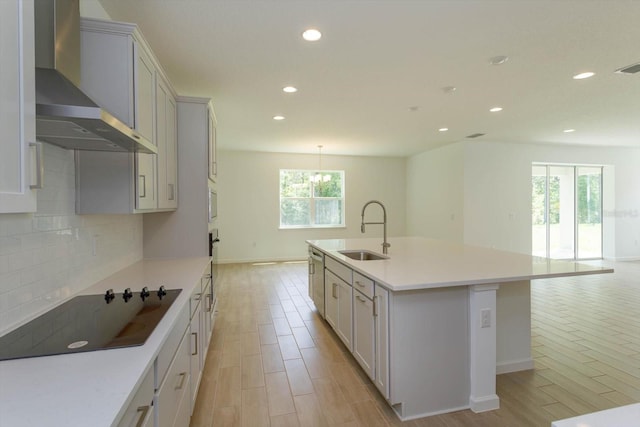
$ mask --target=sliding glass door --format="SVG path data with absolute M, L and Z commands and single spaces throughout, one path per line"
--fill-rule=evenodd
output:
M 602 167 L 553 165 L 533 165 L 532 170 L 532 255 L 558 259 L 589 259 L 602 257 Z
M 602 258 L 602 167 L 578 167 L 576 172 L 577 180 L 577 240 L 578 242 L 577 253 L 577 259 L 598 258 Z

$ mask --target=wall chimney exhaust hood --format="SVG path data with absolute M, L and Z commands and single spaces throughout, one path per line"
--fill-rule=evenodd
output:
M 157 148 L 148 140 L 114 116 L 97 105 L 78 88 L 80 81 L 80 26 L 79 0 L 36 0 L 35 4 L 36 96 L 36 136 L 39 141 L 47 142 L 64 148 L 79 150 L 157 153 Z

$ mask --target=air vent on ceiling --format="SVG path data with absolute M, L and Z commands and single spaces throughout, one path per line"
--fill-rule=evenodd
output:
M 467 136 L 465 137 L 467 138 L 475 138 L 486 135 L 483 133 L 475 133 Z
M 615 71 L 616 73 L 629 74 L 634 74 L 640 72 L 640 63 L 635 63 L 637 64 L 630 65 L 619 69 Z

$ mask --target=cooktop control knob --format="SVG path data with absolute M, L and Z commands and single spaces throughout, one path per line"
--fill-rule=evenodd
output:
M 115 297 L 115 295 L 113 289 L 108 289 L 105 294 L 104 298 L 107 304 L 109 304 Z
M 143 287 L 140 293 L 140 296 L 143 302 L 148 296 L 149 298 L 150 294 L 148 287 L 144 286 L 146 287 Z
M 167 293 L 165 288 L 164 285 L 161 285 L 157 293 L 159 299 L 162 299 Z
M 127 302 L 133 297 L 133 294 L 130 288 L 126 288 L 124 291 L 123 296 L 124 301 Z

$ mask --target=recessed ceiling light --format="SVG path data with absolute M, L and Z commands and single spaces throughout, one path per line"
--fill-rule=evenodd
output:
M 566 129 L 562 131 L 565 133 L 570 133 L 575 132 L 575 129 Z
M 491 112 L 499 112 L 503 110 L 503 108 L 501 107 L 494 107 L 489 110 Z
M 589 78 L 595 75 L 595 73 L 593 72 L 584 72 L 573 76 L 573 79 L 577 79 L 577 80 Z
M 321 32 L 316 29 L 306 29 L 302 34 L 302 36 L 305 40 L 310 41 L 315 41 L 319 40 L 322 36 Z
M 408 110 L 412 112 L 415 112 L 419 110 L 419 106 L 411 106 L 407 108 L 409 109 Z
M 282 90 L 287 93 L 293 93 L 297 92 L 298 89 L 295 87 L 291 86 L 287 86 L 282 89 Z
M 281 115 L 277 115 L 273 117 L 273 120 L 280 121 L 285 119 L 285 117 Z
M 489 59 L 489 63 L 492 65 L 501 65 L 508 61 L 509 57 L 505 55 L 501 55 L 499 56 L 495 56 Z
M 458 89 L 454 86 L 445 86 L 447 87 L 443 87 L 442 89 L 444 93 L 451 94 L 453 93 Z
M 449 130 L 448 128 L 444 127 L 437 130 L 440 132 L 445 132 Z

